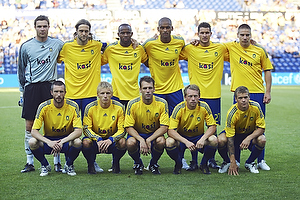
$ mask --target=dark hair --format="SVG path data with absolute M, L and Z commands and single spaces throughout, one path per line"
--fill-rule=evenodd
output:
M 121 24 L 118 28 L 118 32 L 120 32 L 120 28 L 123 26 L 126 26 L 130 28 L 130 31 L 132 31 L 131 26 L 129 24 L 123 23 L 125 24 Z
M 163 21 L 168 20 L 171 26 L 172 26 L 172 22 L 170 18 L 164 17 L 162 18 L 158 21 L 158 26 L 160 26 L 162 22 Z
M 64 88 L 64 91 L 66 89 L 65 85 L 62 81 L 58 80 L 57 80 L 53 82 L 51 86 L 51 91 L 53 91 L 53 89 L 54 85 L 58 86 L 62 86 L 63 84 Z
M 89 21 L 85 19 L 82 19 L 78 21 L 75 26 L 76 30 L 77 31 L 80 25 L 88 25 L 89 27 L 89 31 L 91 29 L 91 25 Z
M 199 96 L 200 98 L 200 90 L 198 86 L 194 84 L 193 84 L 186 86 L 184 89 L 184 95 L 185 97 L 187 95 L 187 91 L 188 89 L 198 91 Z
M 34 26 L 36 26 L 36 22 L 39 21 L 43 21 L 43 20 L 47 21 L 49 27 L 50 24 L 49 19 L 47 16 L 43 15 L 39 15 L 34 21 Z
M 239 86 L 238 89 L 237 87 L 234 93 L 235 98 L 236 98 L 238 93 L 242 93 L 240 94 L 247 93 L 249 96 L 249 91 L 247 87 L 243 86 Z
M 210 24 L 206 22 L 203 22 L 199 24 L 198 29 L 198 34 L 200 32 L 200 28 L 209 28 L 210 33 L 211 32 L 211 28 Z
M 144 76 L 140 78 L 139 85 L 141 88 L 141 84 L 143 81 L 149 83 L 153 83 L 153 87 L 155 83 L 155 82 L 153 78 L 149 76 Z
M 241 24 L 238 28 L 238 33 L 240 29 L 249 29 L 251 33 L 251 27 L 247 24 Z

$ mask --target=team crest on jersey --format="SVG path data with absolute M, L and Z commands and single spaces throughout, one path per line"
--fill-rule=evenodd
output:
M 200 117 L 197 117 L 197 120 L 198 122 L 202 120 L 201 119 Z
M 91 54 L 93 55 L 94 54 L 94 50 L 91 50 Z
M 137 53 L 134 53 L 134 57 L 136 58 L 137 57 Z
M 54 50 L 50 47 L 49 50 L 51 52 Z
M 256 54 L 253 54 L 252 57 L 255 58 L 256 58 Z
M 176 48 L 175 50 L 175 54 L 178 54 L 178 50 Z
M 214 53 L 216 58 L 218 56 L 218 52 L 217 52 Z
M 114 122 L 116 117 L 114 115 L 113 117 L 112 115 L 112 119 Z
M 158 117 L 159 115 L 159 113 L 155 113 L 155 117 Z
M 253 121 L 254 119 L 254 117 L 250 117 L 250 121 Z
M 68 122 L 70 117 L 68 115 L 67 117 L 66 115 L 66 119 Z

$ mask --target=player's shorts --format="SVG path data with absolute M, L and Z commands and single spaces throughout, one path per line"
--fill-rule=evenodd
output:
M 183 101 L 184 101 L 183 94 L 182 90 L 181 89 L 177 91 L 172 93 L 166 94 L 157 94 L 155 93 L 153 94 L 164 99 L 167 101 L 168 104 L 169 114 L 170 117 L 176 105 Z
M 264 93 L 249 93 L 250 97 L 250 100 L 255 101 L 259 103 L 265 117 L 265 104 L 263 103 Z M 234 96 L 233 99 L 233 103 L 235 104 L 236 102 Z
M 84 116 L 85 107 L 90 103 L 97 100 L 97 97 L 92 97 L 88 98 L 74 99 L 69 99 L 75 101 L 78 105 L 81 111 L 81 116 L 82 120 Z
M 125 111 L 127 109 L 127 105 L 129 101 L 130 100 L 121 100 L 117 97 L 113 96 L 111 99 L 115 100 L 119 102 L 124 105 Z
M 209 106 L 212 112 L 212 113 L 217 125 L 220 125 L 221 119 L 221 115 L 220 111 L 221 113 L 220 107 L 221 109 L 221 98 L 211 99 L 204 99 L 200 98 L 200 100 L 206 102 Z
M 189 137 L 188 136 L 180 135 L 189 141 L 194 143 L 196 146 L 196 144 L 204 134 L 201 134 L 201 135 Z M 185 144 L 180 142 L 180 150 L 183 151 L 187 148 Z M 203 153 L 204 149 L 205 148 L 202 148 L 197 150 L 202 153 Z
M 69 142 L 65 142 L 67 143 L 64 143 L 61 151 L 59 152 L 63 153 L 67 153 L 69 149 Z M 44 144 L 44 154 L 48 154 L 47 155 L 51 154 L 52 148 L 50 147 L 45 143 Z M 54 137 L 46 136 L 45 137 L 52 141 L 63 139 L 63 138 L 67 136 Z
M 139 133 L 140 136 L 145 139 L 145 140 L 153 134 L 154 133 L 144 134 Z M 153 142 L 156 140 L 152 140 L 151 143 L 151 150 L 153 147 Z M 128 134 L 127 137 L 127 139 L 131 137 L 134 137 Z M 137 141 L 139 145 L 139 141 L 137 139 Z M 138 147 L 139 149 L 139 146 Z
M 32 83 L 26 86 L 23 94 L 23 98 L 24 102 L 23 103 L 22 114 L 22 118 L 26 119 L 27 120 L 34 120 L 39 105 L 43 102 L 52 98 L 51 91 L 50 93 L 51 87 L 52 82 L 39 82 L 37 83 Z
M 114 149 L 115 149 L 116 143 L 114 142 L 108 147 L 107 151 L 108 150 L 106 154 L 112 154 Z M 98 146 L 97 141 L 93 140 L 92 139 L 93 145 L 97 146 L 97 150 L 98 150 L 97 154 L 101 154 L 100 153 L 98 149 Z M 85 137 L 82 138 L 82 142 L 83 141 L 86 139 L 92 140 L 90 139 L 89 138 L 85 136 Z M 103 140 L 102 138 L 101 140 Z

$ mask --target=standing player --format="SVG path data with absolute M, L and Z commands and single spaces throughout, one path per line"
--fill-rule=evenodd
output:
M 169 123 L 168 108 L 167 102 L 163 99 L 159 97 L 153 96 L 154 90 L 154 81 L 150 76 L 145 76 L 141 78 L 139 83 L 141 96 L 129 101 L 126 112 L 125 121 L 125 127 L 128 134 L 129 134 L 126 143 L 129 155 L 131 156 L 134 161 L 134 169 L 136 175 L 142 175 L 144 166 L 139 154 L 141 153 L 144 155 L 152 154 L 152 158 L 150 162 L 149 169 L 153 174 L 161 174 L 158 168 L 159 166 L 157 163 L 163 152 L 165 144 L 165 139 L 163 135 L 167 132 L 168 127 Z
M 144 49 L 141 45 L 134 49 L 132 43 L 131 38 L 133 34 L 130 24 L 121 24 L 118 29 L 118 35 L 120 40 L 111 44 L 107 46 L 103 53 L 102 58 L 102 64 L 110 63 L 109 64 L 112 75 L 112 85 L 114 92 L 114 96 L 111 98 L 122 103 L 126 109 L 127 104 L 130 100 L 139 96 L 138 75 L 139 75 L 141 62 L 144 63 L 147 59 L 147 55 Z
M 55 81 L 51 87 L 51 94 L 54 98 L 41 103 L 37 111 L 37 114 L 32 129 L 32 137 L 29 142 L 30 148 L 35 157 L 42 164 L 40 176 L 46 176 L 51 171 L 51 167 L 45 157 L 45 154 L 54 154 L 65 153 L 66 159 L 66 163 L 64 168 L 67 174 L 72 176 L 76 175 L 73 164 L 74 160 L 78 157 L 81 149 L 81 142 L 80 137 L 82 133 L 82 125 L 78 105 L 73 101 L 64 98 L 66 93 L 66 89 L 64 83 L 60 81 Z M 39 131 L 43 125 L 44 135 L 41 135 Z
M 219 169 L 219 173 L 224 173 L 228 171 L 228 175 L 238 175 L 239 164 L 240 162 L 240 154 L 241 150 L 249 149 L 251 153 L 245 164 L 245 168 L 249 170 L 252 173 L 259 173 L 255 165 L 254 160 L 260 155 L 264 148 L 266 142 L 266 138 L 263 134 L 265 129 L 265 122 L 263 113 L 258 103 L 250 100 L 249 91 L 246 87 L 242 86 L 235 89 L 234 95 L 236 102 L 228 111 L 227 116 L 225 128 L 218 137 L 219 147 L 218 147 L 220 155 L 221 155 L 224 161 L 221 168 Z
M 209 106 L 211 110 L 215 120 L 218 125 L 220 125 L 221 117 L 221 82 L 223 74 L 223 70 L 224 60 L 229 61 L 227 49 L 223 44 L 219 43 L 214 43 L 209 40 L 212 34 L 210 24 L 205 22 L 201 22 L 198 27 L 199 45 L 195 46 L 191 44 L 186 45 L 181 52 L 181 56 L 186 60 L 188 60 L 188 71 L 190 84 L 194 84 L 199 86 L 201 93 L 201 99 L 199 100 L 206 102 Z M 195 152 L 192 159 L 189 170 L 197 169 L 197 152 Z M 219 168 L 214 159 L 209 160 L 209 166 L 213 168 Z
M 230 42 L 225 44 L 229 51 L 230 56 L 231 72 L 232 79 L 231 80 L 231 91 L 234 92 L 236 88 L 243 85 L 247 87 L 250 92 L 250 99 L 259 103 L 263 112 L 265 117 L 265 104 L 270 103 L 271 99 L 271 90 L 272 80 L 271 71 L 273 68 L 266 51 L 262 47 L 250 44 L 251 34 L 251 30 L 250 26 L 246 24 L 243 24 L 238 27 L 238 31 L 237 36 L 239 38 L 239 42 Z M 264 159 L 264 150 L 258 158 L 258 168 L 261 168 L 263 170 L 270 170 L 270 167 L 266 163 Z M 263 84 L 262 71 L 264 71 L 264 77 L 266 88 L 266 90 Z
M 168 132 L 169 136 L 166 141 L 166 148 L 168 155 L 176 162 L 175 167 L 173 173 L 178 174 L 181 172 L 182 162 L 180 151 L 181 151 L 187 148 L 191 151 L 198 151 L 204 154 L 201 162 L 200 167 L 201 171 L 205 174 L 210 174 L 210 172 L 207 164 L 209 159 L 215 154 L 218 142 L 217 143 L 217 138 L 214 134 L 216 131 L 216 123 L 213 116 L 208 104 L 202 101 L 199 101 L 200 97 L 200 88 L 196 85 L 192 84 L 184 88 L 184 95 L 185 101 L 177 105 L 174 110 L 170 119 L 170 124 Z M 208 128 L 204 133 L 204 121 Z
M 20 172 L 29 172 L 35 170 L 33 156 L 29 146 L 28 142 L 31 137 L 31 131 L 37 109 L 40 103 L 52 98 L 50 91 L 51 84 L 57 77 L 57 57 L 63 45 L 63 41 L 48 36 L 48 32 L 50 25 L 48 17 L 40 14 L 34 21 L 34 27 L 36 31 L 36 36 L 23 43 L 20 48 L 18 63 L 18 78 L 20 86 L 20 92 L 23 92 L 23 97 L 24 99 L 22 112 L 22 116 L 25 120 L 25 151 L 27 155 L 27 162 L 24 169 Z
M 169 109 L 169 115 L 171 114 L 175 106 L 179 103 L 183 101 L 183 96 L 182 92 L 183 84 L 179 64 L 178 62 L 180 53 L 185 44 L 183 37 L 171 35 L 171 31 L 173 31 L 172 21 L 168 18 L 164 17 L 159 20 L 157 29 L 161 35 L 156 39 L 151 38 L 147 40 L 143 45 L 146 51 L 149 58 L 146 64 L 148 63 L 151 75 L 155 81 L 155 95 L 165 99 L 168 103 Z
M 78 105 L 81 111 L 81 116 L 83 118 L 86 105 L 96 100 L 97 100 L 97 93 L 95 90 L 100 82 L 101 64 L 101 48 L 107 45 L 102 43 L 99 41 L 92 40 L 90 32 L 91 28 L 90 22 L 84 19 L 80 19 L 75 26 L 76 31 L 74 40 L 65 43 L 59 55 L 58 62 L 64 61 L 65 65 L 65 77 L 66 89 L 68 92 L 65 97 L 75 101 Z M 95 161 L 95 165 L 97 172 L 104 172 L 102 170 Z
M 85 136 L 83 139 L 83 148 L 82 152 L 87 161 L 88 165 L 88 174 L 96 174 L 94 163 L 96 158 L 96 154 L 103 153 L 112 153 L 113 157 L 112 168 L 112 173 L 120 173 L 120 167 L 119 162 L 121 158 L 126 152 L 126 141 L 124 137 L 125 133 L 124 126 L 124 106 L 117 101 L 110 99 L 113 95 L 113 89 L 111 85 L 107 82 L 100 82 L 97 88 L 97 94 L 99 99 L 87 105 L 85 111 L 85 115 L 83 120 L 83 124 L 84 128 L 83 131 Z

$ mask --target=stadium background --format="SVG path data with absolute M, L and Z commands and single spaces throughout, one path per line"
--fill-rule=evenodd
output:
M 0 87 L 18 87 L 17 74 L 18 51 L 21 44 L 35 35 L 33 20 L 40 14 L 50 16 L 50 26 L 49 35 L 65 41 L 73 39 L 74 27 L 78 20 L 84 18 L 89 20 L 93 26 L 91 31 L 96 39 L 111 43 L 117 39 L 117 28 L 122 23 L 130 23 L 133 29 L 133 37 L 141 43 L 155 34 L 158 20 L 162 17 L 169 17 L 173 22 L 174 30 L 172 34 L 179 34 L 184 37 L 186 44 L 196 37 L 198 23 L 205 21 L 211 23 L 213 34 L 211 40 L 215 42 L 224 42 L 236 40 L 237 26 L 245 22 L 252 27 L 252 37 L 267 50 L 274 67 L 273 78 L 273 85 L 300 85 L 300 57 L 299 53 L 300 43 L 300 0 L 262 0 L 258 1 L 252 0 L 200 0 L 93 0 L 47 0 L 43 1 L 35 0 L 0 0 L 0 17 L 1 21 L 0 30 Z M 230 85 L 230 64 L 225 62 L 222 84 Z M 101 69 L 101 79 L 110 82 L 111 78 L 110 70 L 108 65 L 103 65 Z M 180 65 L 184 84 L 188 84 L 187 61 L 180 61 Z M 64 70 L 64 64 L 58 64 L 58 75 L 63 78 Z M 140 75 L 148 74 L 149 70 L 142 63 Z

